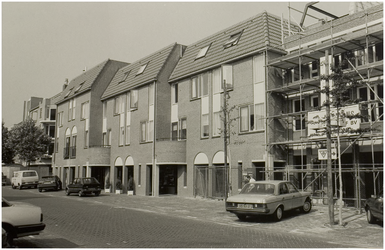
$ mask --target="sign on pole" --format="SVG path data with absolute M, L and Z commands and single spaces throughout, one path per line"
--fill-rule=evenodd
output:
M 328 158 L 327 149 L 318 149 L 318 159 L 321 160 L 327 160 Z M 332 148 L 331 151 L 331 159 L 337 159 L 337 150 L 334 148 Z

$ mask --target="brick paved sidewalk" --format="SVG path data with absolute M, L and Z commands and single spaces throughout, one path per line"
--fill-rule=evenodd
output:
M 329 242 L 335 242 L 344 243 L 353 247 L 364 248 L 383 248 L 383 228 L 382 223 L 372 224 L 368 224 L 366 220 L 365 213 L 359 213 L 355 208 L 343 208 L 342 212 L 342 216 L 345 226 L 340 226 L 336 225 L 332 227 L 328 226 L 329 219 L 328 210 L 328 206 L 315 204 L 312 210 L 309 214 L 301 214 L 298 210 L 287 212 L 282 221 L 276 222 L 266 218 L 252 218 L 246 221 L 240 221 L 236 216 L 225 211 L 225 204 L 223 200 L 219 200 L 198 198 L 190 198 L 174 196 L 162 196 L 158 197 L 138 196 L 128 196 L 125 194 L 102 194 L 100 198 L 106 201 L 110 205 L 154 213 L 167 214 L 171 216 L 175 216 L 215 223 L 231 225 L 237 227 L 254 227 L 259 228 L 262 226 L 265 231 L 284 232 L 320 237 Z M 339 212 L 336 206 L 335 218 L 337 221 Z

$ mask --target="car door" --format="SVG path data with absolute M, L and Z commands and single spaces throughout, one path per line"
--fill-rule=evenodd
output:
M 292 183 L 288 182 L 286 184 L 288 188 L 290 196 L 290 198 L 292 201 L 292 208 L 295 208 L 303 206 L 302 195 L 298 190 Z
M 291 195 L 289 192 L 289 190 L 285 183 L 280 183 L 278 189 L 278 193 L 279 199 L 282 203 L 284 206 L 284 210 L 290 210 L 293 206 L 292 202 Z

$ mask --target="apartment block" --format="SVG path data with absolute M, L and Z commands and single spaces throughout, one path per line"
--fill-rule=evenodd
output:
M 53 163 L 53 173 L 59 176 L 62 180 L 64 189 L 67 184 L 72 182 L 75 177 L 94 177 L 104 184 L 104 173 L 100 169 L 105 166 L 109 166 L 110 162 L 110 148 L 103 145 L 102 136 L 102 113 L 103 107 L 101 97 L 114 76 L 119 69 L 127 65 L 127 63 L 108 59 L 96 66 L 84 72 L 80 75 L 69 82 L 64 84 L 64 89 L 60 94 L 56 102 L 57 107 L 56 112 L 56 125 L 55 148 Z
M 183 54 L 185 46 L 175 43 L 122 68 L 118 71 L 101 97 L 103 107 L 102 118 L 102 130 L 99 137 L 103 139 L 103 146 L 110 148 L 110 160 L 106 166 L 100 169 L 108 182 L 112 184 L 112 191 L 121 188 L 124 193 L 131 191 L 137 195 L 183 194 L 187 195 L 185 180 L 186 176 L 185 160 L 186 150 L 186 143 L 182 141 L 171 141 L 171 127 L 169 122 L 171 118 L 171 86 L 168 82 L 169 77 Z M 121 183 L 123 187 L 116 186 L 116 183 Z

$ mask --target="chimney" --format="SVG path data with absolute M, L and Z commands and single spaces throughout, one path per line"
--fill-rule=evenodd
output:
M 63 90 L 62 88 L 63 92 L 68 86 L 68 77 L 67 79 L 66 77 L 65 82 L 63 85 Z

